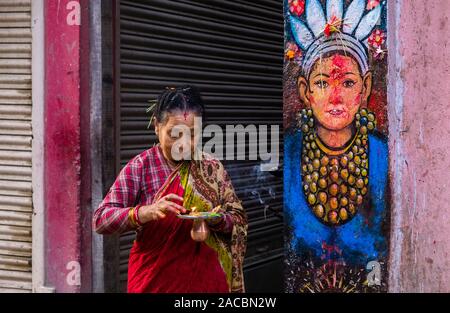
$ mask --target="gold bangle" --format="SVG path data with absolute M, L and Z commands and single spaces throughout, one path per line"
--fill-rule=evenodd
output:
M 134 216 L 134 212 L 135 208 L 133 207 L 134 208 L 130 208 L 130 210 L 128 212 L 128 218 L 130 222 L 133 227 L 137 228 L 138 226 L 135 220 Z

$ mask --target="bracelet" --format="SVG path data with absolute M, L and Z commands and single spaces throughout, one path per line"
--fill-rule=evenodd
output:
M 139 216 L 139 210 L 141 207 L 141 205 L 137 205 L 134 209 L 134 219 L 136 223 L 139 227 L 143 225 L 144 224 L 140 221 Z
M 136 228 L 138 227 L 138 224 L 136 222 L 135 217 L 134 213 L 135 215 L 135 208 L 133 207 L 134 208 L 130 208 L 130 210 L 128 212 L 128 219 L 132 226 Z

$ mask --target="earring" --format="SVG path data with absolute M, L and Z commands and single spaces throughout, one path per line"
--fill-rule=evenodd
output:
M 366 135 L 369 131 L 373 131 L 376 127 L 376 121 L 375 114 L 367 109 L 365 108 L 361 108 L 355 117 L 356 119 L 355 124 L 356 128 L 358 128 L 360 133 L 364 135 Z
M 311 109 L 302 109 L 300 113 L 300 119 L 301 129 L 304 134 L 308 134 L 307 133 L 314 128 L 314 120 L 313 113 Z

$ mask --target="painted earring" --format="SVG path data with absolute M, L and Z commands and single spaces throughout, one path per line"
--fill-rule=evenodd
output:
M 313 113 L 311 109 L 302 109 L 300 113 L 300 119 L 301 129 L 304 134 L 306 134 L 310 132 L 314 127 L 314 120 Z
M 355 125 L 361 134 L 366 135 L 369 131 L 373 131 L 376 127 L 376 118 L 374 113 L 365 108 L 361 108 L 354 118 L 356 118 Z

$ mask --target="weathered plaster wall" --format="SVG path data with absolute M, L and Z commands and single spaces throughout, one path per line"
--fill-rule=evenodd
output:
M 390 290 L 397 292 L 450 292 L 450 287 L 450 196 L 450 82 L 449 18 L 450 10 L 450 0 L 411 1 L 403 0 L 391 0 L 388 7 L 390 36 L 389 41 L 389 112 L 392 185 L 393 189 L 390 277 Z
M 44 84 L 45 96 L 45 160 L 44 164 L 45 202 L 45 285 L 54 288 L 56 292 L 82 292 L 91 290 L 91 238 L 89 200 L 88 191 L 90 180 L 87 151 L 89 152 L 89 109 L 89 76 L 88 15 L 86 1 L 45 1 L 45 80 Z

